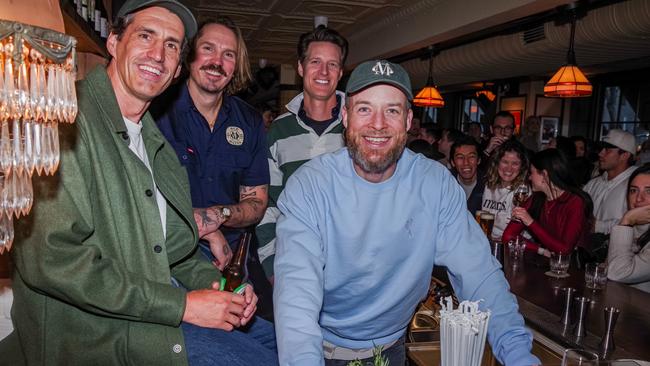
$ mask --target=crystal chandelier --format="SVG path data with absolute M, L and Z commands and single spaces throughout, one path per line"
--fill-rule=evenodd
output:
M 57 170 L 59 162 L 59 146 L 58 123 L 74 123 L 77 112 L 77 105 L 75 89 L 76 65 L 75 53 L 76 41 L 73 37 L 52 30 L 11 21 L 0 20 L 0 253 L 11 248 L 14 236 L 13 219 L 29 213 L 33 202 L 32 173 L 51 175 Z

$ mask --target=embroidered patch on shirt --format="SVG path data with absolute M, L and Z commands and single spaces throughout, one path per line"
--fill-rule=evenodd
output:
M 226 129 L 226 139 L 229 144 L 236 146 L 240 146 L 243 144 L 244 140 L 244 133 L 242 129 L 238 127 L 234 126 L 231 126 Z

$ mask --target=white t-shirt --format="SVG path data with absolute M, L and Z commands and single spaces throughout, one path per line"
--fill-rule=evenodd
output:
M 590 196 L 593 202 L 593 210 L 596 221 L 594 231 L 598 233 L 609 234 L 612 227 L 618 223 L 627 210 L 627 186 L 629 177 L 637 167 L 633 165 L 609 181 L 607 172 L 591 180 L 585 185 L 584 189 Z
M 500 239 L 505 229 L 510 221 L 513 207 L 514 190 L 510 188 L 498 188 L 494 190 L 490 189 L 486 186 L 483 195 L 482 210 L 491 213 L 495 215 L 494 225 L 492 233 L 492 238 L 496 239 Z
M 164 238 L 166 235 L 166 200 L 159 190 L 155 182 L 152 170 L 149 162 L 142 135 L 142 124 L 133 122 L 124 117 L 123 117 L 128 133 L 130 139 L 129 142 L 129 148 L 144 164 L 150 172 L 151 174 L 155 189 L 156 200 L 159 211 L 161 224 Z

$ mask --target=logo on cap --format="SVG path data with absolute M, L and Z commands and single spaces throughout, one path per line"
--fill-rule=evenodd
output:
M 388 63 L 383 63 L 382 65 L 382 62 L 378 61 L 375 66 L 371 69 L 375 74 L 376 75 L 384 75 L 389 76 L 393 74 L 394 72 Z

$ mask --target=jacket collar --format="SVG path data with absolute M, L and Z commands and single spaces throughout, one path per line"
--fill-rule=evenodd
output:
M 127 129 L 122 116 L 116 96 L 109 78 L 105 67 L 99 66 L 94 69 L 86 76 L 85 80 L 88 84 L 90 90 L 98 101 L 97 105 L 115 133 L 127 133 Z

